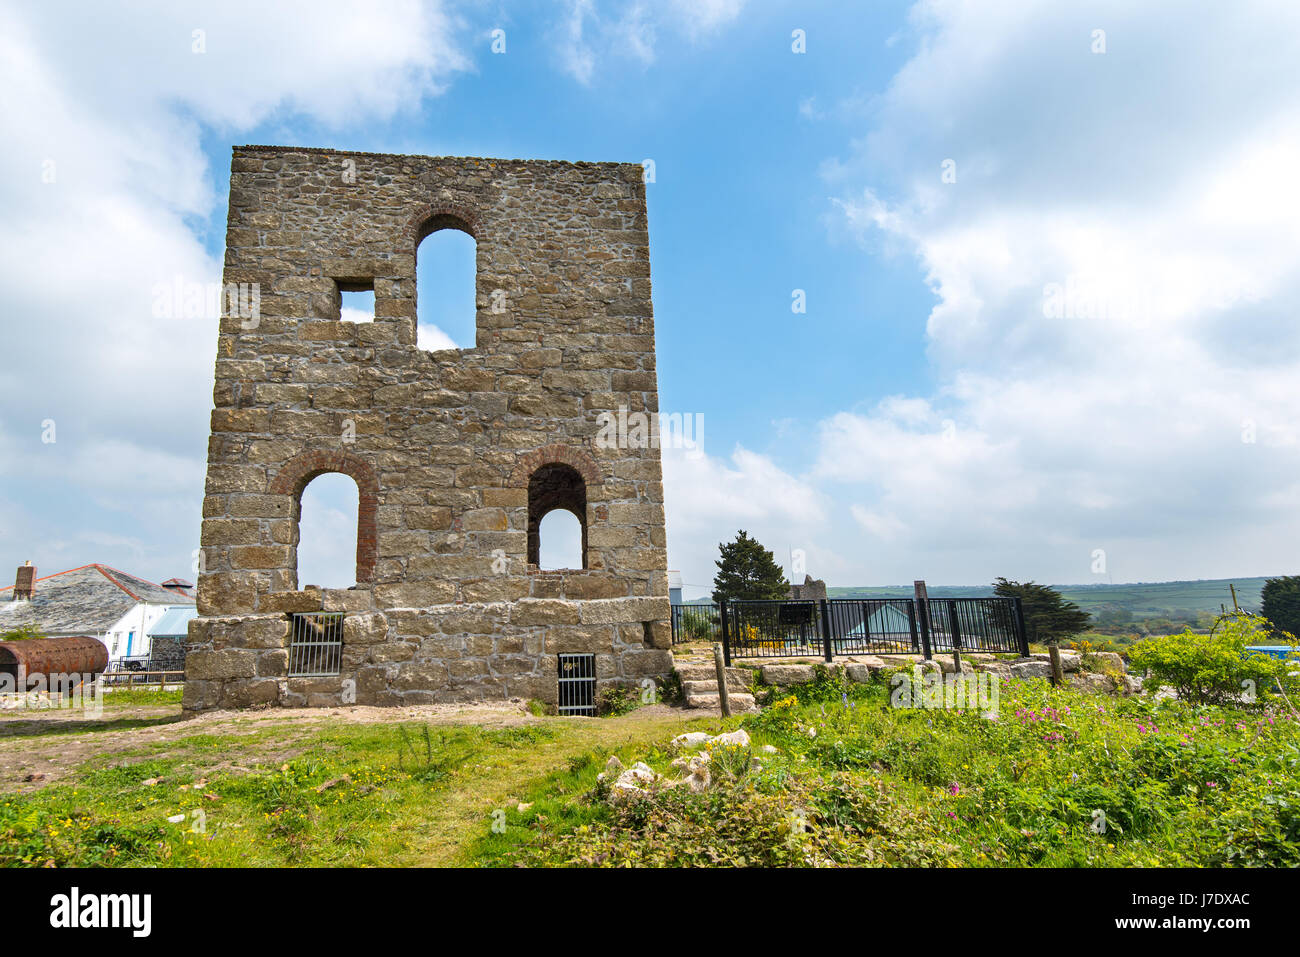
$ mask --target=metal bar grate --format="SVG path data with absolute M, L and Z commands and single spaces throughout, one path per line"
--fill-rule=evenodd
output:
M 558 654 L 558 713 L 562 715 L 569 714 L 578 714 L 592 716 L 596 715 L 595 696 L 595 688 L 596 678 L 594 654 L 574 654 Z
M 328 613 L 294 613 L 290 615 L 292 625 L 288 677 L 327 677 L 340 675 L 344 615 L 341 611 Z

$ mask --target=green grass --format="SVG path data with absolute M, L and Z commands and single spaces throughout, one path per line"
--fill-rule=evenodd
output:
M 463 847 L 504 808 L 515 809 L 530 781 L 566 765 L 570 756 L 592 746 L 637 747 L 695 724 L 672 714 L 608 719 L 545 718 L 514 726 L 441 725 L 399 720 L 375 724 L 313 722 L 307 726 L 264 720 L 238 732 L 202 733 L 132 745 L 129 734 L 60 781 L 30 792 L 0 794 L 0 866 L 410 866 L 468 862 Z M 25 743 L 40 750 L 43 737 Z
M 169 727 L 154 740 L 141 740 L 135 730 L 95 732 L 94 754 L 50 785 L 0 794 L 0 864 L 12 866 L 327 866 L 510 865 L 777 866 L 846 865 L 999 866 L 1300 866 L 1300 736 L 1294 719 L 1275 712 L 1094 696 L 1037 682 L 1004 682 L 997 721 L 966 712 L 891 707 L 886 679 L 862 687 L 825 679 L 772 702 L 761 714 L 720 719 L 644 709 L 609 719 L 526 717 L 503 728 L 394 719 L 377 723 L 236 718 L 216 729 Z M 639 759 L 672 777 L 670 739 L 686 730 L 717 731 L 745 726 L 754 741 L 752 753 L 716 753 L 715 768 L 729 759 L 732 770 L 704 795 L 666 788 L 640 800 L 610 804 L 598 776 L 612 753 L 628 766 Z M 67 734 L 54 728 L 3 739 L 4 748 L 48 752 Z
M 967 866 L 1300 866 L 1300 741 L 1295 720 L 1273 713 L 1089 695 L 1036 682 L 1004 682 L 997 721 L 972 713 L 891 707 L 885 685 L 807 687 L 741 723 L 750 730 L 759 767 L 701 796 L 670 788 L 638 801 L 608 803 L 597 781 L 605 752 L 593 749 L 530 788 L 526 811 L 508 814 L 503 834 L 484 827 L 472 851 L 480 864 L 730 866 L 904 864 Z M 665 739 L 641 751 L 619 752 L 624 764 L 643 759 L 661 773 L 671 774 Z M 779 749 L 774 756 L 758 750 L 766 743 Z
M 105 711 L 130 707 L 151 706 L 181 706 L 182 690 L 165 690 L 135 688 L 109 691 L 102 694 Z

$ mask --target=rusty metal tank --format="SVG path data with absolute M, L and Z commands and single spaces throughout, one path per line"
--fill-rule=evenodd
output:
M 40 638 L 17 641 L 0 641 L 0 675 L 8 675 L 12 679 L 5 683 L 14 690 L 26 691 L 34 684 L 43 683 L 40 677 L 54 675 L 77 676 L 79 680 L 87 680 L 102 673 L 107 667 L 109 656 L 107 647 L 96 638 L 83 636 Z M 17 685 L 20 669 L 27 687 L 19 689 Z

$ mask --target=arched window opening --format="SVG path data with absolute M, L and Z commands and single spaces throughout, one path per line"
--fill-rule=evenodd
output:
M 476 241 L 463 224 L 449 217 L 436 217 L 428 226 L 429 232 L 419 241 L 416 252 L 416 285 L 417 347 L 429 351 L 475 347 L 477 330 L 476 281 L 477 276 Z
M 583 525 L 576 515 L 564 509 L 557 508 L 546 514 L 539 524 L 539 569 L 546 570 L 583 568 Z
M 297 579 L 299 591 L 308 584 L 324 588 L 349 588 L 356 584 L 357 575 L 359 496 L 358 485 L 349 475 L 329 471 L 309 481 L 301 495 L 298 504 Z
M 552 463 L 540 466 L 529 478 L 528 562 L 534 566 L 552 568 L 587 568 L 586 485 L 582 476 L 574 467 L 564 464 Z M 552 540 L 548 536 L 546 551 L 548 562 L 543 564 L 542 533 L 542 521 L 556 511 L 566 513 L 578 522 L 576 536 L 570 524 L 567 535 L 578 539 L 578 550 L 566 546 L 566 533 L 563 529 L 564 518 L 557 516 L 557 521 L 547 523 L 548 534 L 554 528 L 558 529 L 558 536 Z M 566 561 L 561 565 L 549 564 L 558 560 Z

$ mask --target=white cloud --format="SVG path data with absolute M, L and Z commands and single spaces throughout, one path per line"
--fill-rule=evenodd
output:
M 673 14 L 681 23 L 688 34 L 694 36 L 717 29 L 731 22 L 739 16 L 745 5 L 745 0 L 673 0 L 669 5 Z
M 584 85 L 592 83 L 601 62 L 622 62 L 630 59 L 646 66 L 654 61 L 661 30 L 673 31 L 695 41 L 713 34 L 739 16 L 747 0 L 674 0 L 669 5 L 651 4 L 641 0 L 597 6 L 594 0 L 571 0 L 564 17 L 557 25 L 553 37 L 560 69 Z
M 837 413 L 816 424 L 817 454 L 804 472 L 787 475 L 770 460 L 697 463 L 693 472 L 665 465 L 673 562 L 688 564 L 744 523 L 776 552 L 810 541 L 808 571 L 833 583 L 987 582 L 997 575 L 1061 582 L 1229 576 L 1293 571 L 1300 464 L 1300 333 L 1291 307 L 1300 286 L 1300 54 L 1299 13 L 1290 5 L 1257 5 L 1247 17 L 1209 5 L 1191 11 L 1110 4 L 1081 9 L 1046 2 L 1003 9 L 937 0 L 913 8 L 917 52 L 881 94 L 803 111 L 860 125 L 849 153 L 823 164 L 838 221 L 871 250 L 915 255 L 937 299 L 926 328 L 936 388 L 928 394 L 889 396 L 867 409 Z M 786 497 L 819 505 L 819 514 L 779 514 Z M 1090 54 L 1091 29 L 1107 27 L 1109 53 Z M 1106 552 L 1106 575 L 1092 574 L 1097 549 Z M 954 160 L 956 183 L 940 179 L 946 159 Z
M 435 351 L 459 348 L 454 340 L 436 325 L 422 323 L 417 326 L 417 347 L 422 350 Z
M 581 83 L 588 84 L 593 76 L 595 65 L 595 55 L 584 38 L 585 21 L 593 12 L 592 0 L 573 0 L 568 15 L 563 24 L 562 38 L 558 41 L 561 68 Z
M 340 317 L 342 321 L 357 323 L 369 323 L 374 321 L 374 316 L 373 312 L 367 312 L 361 309 L 344 306 L 340 311 Z
M 1012 572 L 1049 580 L 1089 581 L 1091 549 L 1106 547 L 1115 579 L 1273 573 L 1291 568 L 1300 518 L 1265 505 L 1291 495 L 1300 458 L 1287 440 L 1300 413 L 1300 333 L 1291 308 L 1300 285 L 1300 90 L 1300 16 L 1292 5 L 1258 5 L 1252 17 L 1209 6 L 1193 12 L 1115 4 L 1081 10 L 1047 3 L 1005 10 L 938 0 L 916 5 L 914 20 L 924 35 L 917 53 L 874 105 L 875 122 L 851 155 L 826 165 L 844 222 L 869 246 L 908 247 L 920 262 L 937 301 L 927 324 L 929 351 L 940 386 L 933 395 L 889 400 L 867 413 L 841 413 L 822 424 L 820 455 L 810 477 L 844 484 L 857 525 L 920 574 L 974 581 Z M 1089 53 L 1090 30 L 1106 25 L 1110 53 Z M 956 183 L 941 182 L 943 160 L 955 160 Z M 1245 421 L 1258 425 L 1258 442 L 1242 442 Z M 869 559 L 860 574 L 880 580 L 880 565 Z
M 827 502 L 824 496 L 805 481 L 779 468 L 770 458 L 738 446 L 726 460 L 695 451 L 665 448 L 662 452 L 670 566 L 683 572 L 685 582 L 698 587 L 687 590 L 687 598 L 704 594 L 700 586 L 711 586 L 719 541 L 730 540 L 742 528 L 773 550 L 779 563 L 787 565 L 789 548 L 803 548 L 809 555 L 809 569 L 839 567 L 839 559 L 826 545 Z

